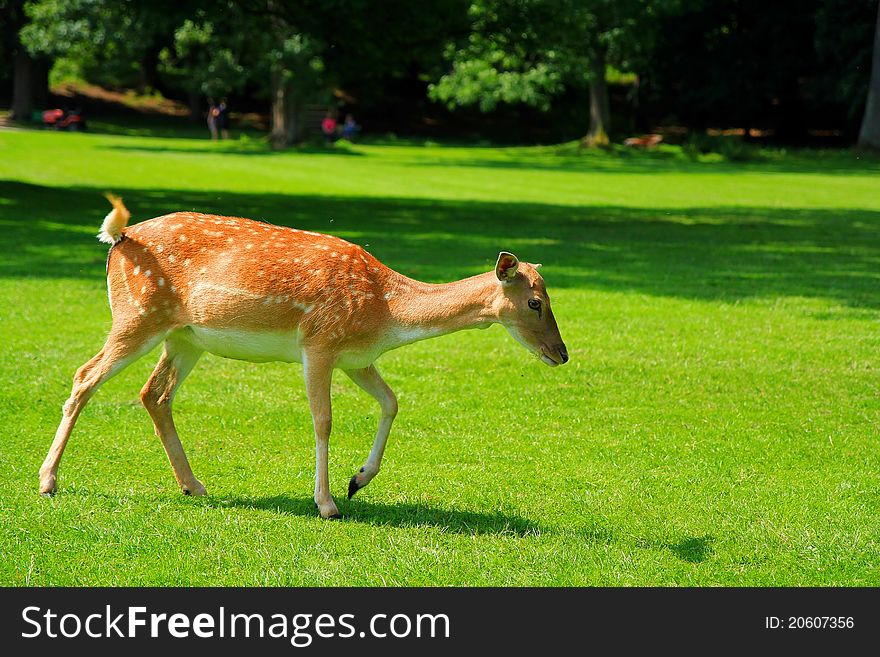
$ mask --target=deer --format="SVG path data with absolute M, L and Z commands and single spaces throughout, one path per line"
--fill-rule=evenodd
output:
M 492 271 L 445 284 L 425 284 L 390 269 L 360 246 L 335 236 L 242 218 L 178 211 L 128 226 L 131 214 L 119 197 L 106 195 L 113 207 L 103 222 L 97 238 L 110 246 L 106 262 L 107 290 L 113 323 L 102 349 L 75 372 L 71 394 L 62 407 L 62 418 L 40 472 L 40 494 L 55 495 L 59 464 L 79 414 L 101 385 L 163 342 L 160 360 L 139 394 L 184 495 L 206 496 L 206 488 L 193 474 L 171 415 L 174 396 L 203 353 L 252 362 L 301 362 L 316 445 L 314 502 L 322 519 L 341 518 L 329 486 L 328 453 L 332 422 L 330 387 L 332 371 L 340 369 L 379 404 L 380 418 L 372 447 L 363 466 L 349 479 L 348 498 L 369 484 L 378 473 L 398 407 L 397 399 L 374 364 L 379 355 L 410 343 L 464 329 L 502 324 L 514 339 L 545 364 L 554 367 L 569 361 L 538 264 L 529 264 L 502 250 Z

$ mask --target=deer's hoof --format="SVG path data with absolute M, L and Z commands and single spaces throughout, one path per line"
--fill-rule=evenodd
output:
M 41 496 L 46 497 L 53 497 L 57 491 L 57 481 L 56 476 L 52 475 L 45 478 L 41 479 L 39 491 Z
M 189 496 L 199 497 L 207 495 L 206 487 L 198 481 L 196 481 L 192 484 L 182 486 L 181 489 L 184 495 Z
M 350 500 L 361 487 L 357 482 L 357 474 L 351 477 L 348 488 L 348 499 Z
M 319 516 L 323 519 L 327 520 L 334 519 L 340 519 L 341 515 L 333 500 L 325 504 L 318 504 Z

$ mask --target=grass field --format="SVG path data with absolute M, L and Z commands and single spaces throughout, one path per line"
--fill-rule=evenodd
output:
M 849 153 L 771 153 L 760 163 L 734 165 L 711 157 L 692 162 L 670 146 L 655 154 L 578 154 L 569 148 L 497 149 L 385 144 L 271 154 L 258 141 L 215 143 L 187 139 L 0 131 L 0 584 L 13 585 L 880 585 L 880 380 L 880 164 Z M 335 376 L 330 478 L 344 521 L 320 521 L 312 506 L 314 444 L 299 365 L 253 365 L 205 356 L 175 402 L 177 424 L 195 472 L 208 488 L 208 498 L 183 498 L 137 394 L 159 356 L 153 352 L 103 387 L 81 416 L 60 469 L 60 493 L 52 500 L 37 496 L 37 471 L 47 451 L 76 368 L 99 349 L 110 323 L 103 271 L 106 248 L 93 238 L 107 209 L 103 191 L 121 193 L 137 221 L 182 208 L 246 216 L 347 237 L 406 275 L 438 283 L 488 270 L 501 249 L 541 263 L 572 362 L 552 370 L 527 355 L 500 327 L 423 342 L 383 356 L 379 364 L 401 403 L 381 474 L 351 501 L 345 501 L 346 482 L 368 453 L 379 414 L 376 405 L 343 376 Z

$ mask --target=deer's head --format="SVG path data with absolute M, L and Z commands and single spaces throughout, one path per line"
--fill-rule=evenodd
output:
M 498 307 L 498 320 L 519 343 L 550 367 L 566 363 L 569 359 L 566 347 L 562 339 L 550 304 L 550 300 L 542 277 L 537 270 L 542 266 L 520 262 L 512 253 L 500 252 L 495 267 L 495 274 L 500 282 L 500 293 Z

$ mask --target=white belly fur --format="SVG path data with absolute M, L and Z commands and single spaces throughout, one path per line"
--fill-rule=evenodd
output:
M 194 326 L 190 326 L 192 333 L 191 341 L 205 351 L 222 357 L 253 362 L 285 361 L 303 363 L 302 346 L 297 332 L 272 332 L 246 331 L 235 329 L 217 329 Z
M 304 358 L 299 332 L 274 332 L 246 331 L 235 329 L 215 329 L 190 325 L 188 340 L 201 349 L 218 356 L 233 359 L 254 362 L 270 362 L 275 361 L 304 363 Z M 343 351 L 334 366 L 341 369 L 358 369 L 366 367 L 373 363 L 382 352 L 382 349 L 375 348 L 362 351 Z

